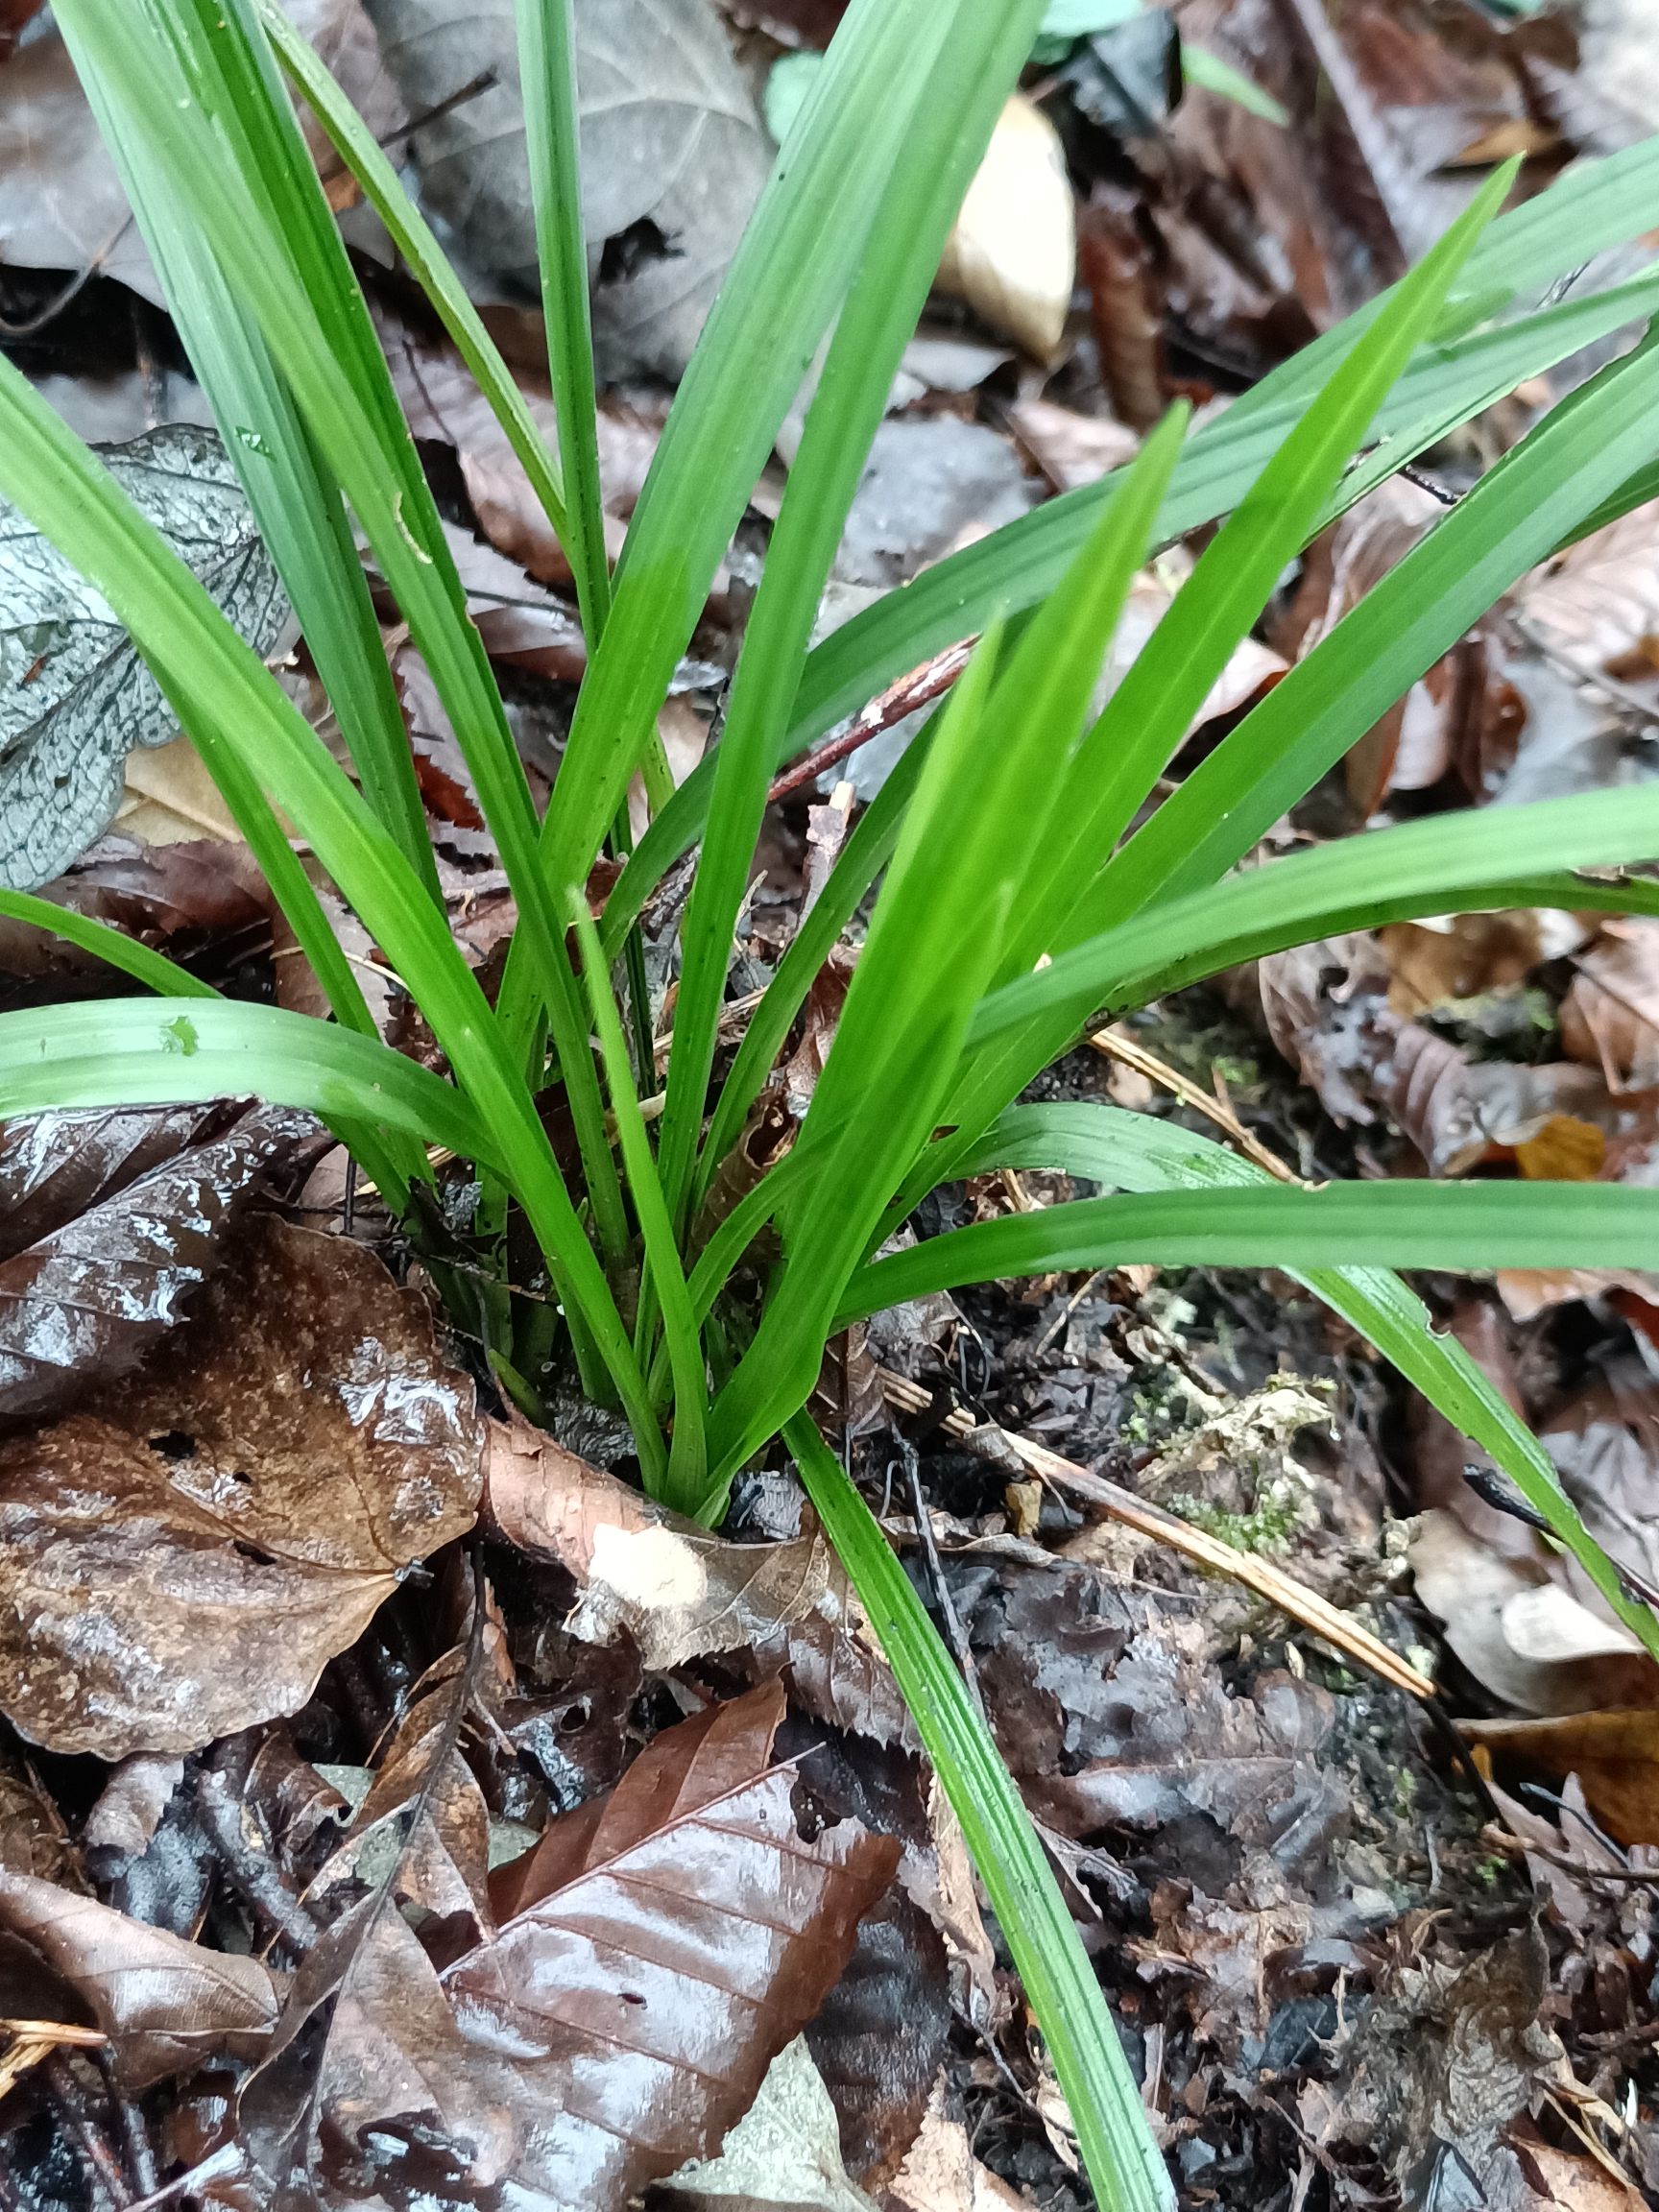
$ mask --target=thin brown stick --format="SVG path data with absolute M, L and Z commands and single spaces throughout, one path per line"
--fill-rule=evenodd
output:
M 865 706 L 843 732 L 807 752 L 776 778 L 768 790 L 768 803 L 775 803 L 803 787 L 921 708 L 933 702 L 951 686 L 967 665 L 977 637 L 970 637 L 951 645 L 898 681 Z
M 1280 1182 L 1302 1188 L 1311 1188 L 1244 1127 L 1231 1109 L 1121 1032 L 1109 1028 L 1091 1035 L 1088 1041 L 1092 1048 L 1136 1070 L 1167 1091 L 1217 1126 L 1246 1156 Z
M 940 1428 L 967 1449 L 996 1460 L 1014 1459 L 1034 1476 L 1100 1506 L 1109 1517 L 1178 1551 L 1198 1564 L 1243 1585 L 1379 1677 L 1421 1699 L 1435 1697 L 1435 1685 L 1376 1637 L 1298 1580 L 1262 1558 L 1244 1552 L 1037 1443 L 994 1424 L 976 1424 L 960 1406 L 947 1415 Z M 926 1389 L 886 1369 L 877 1371 L 888 1403 L 913 1414 L 928 1410 L 935 1401 Z

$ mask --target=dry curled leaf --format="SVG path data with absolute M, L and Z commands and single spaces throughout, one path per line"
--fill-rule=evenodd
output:
M 438 1358 L 428 1310 L 363 1247 L 260 1217 L 205 1290 L 199 1314 L 142 1373 L 88 1408 L 0 1447 L 0 1707 L 26 1736 L 54 1747 L 115 1758 L 136 1750 L 181 1752 L 302 1704 L 327 1658 L 350 1644 L 407 1567 L 471 1526 L 481 1481 L 472 1388 Z
M 88 1387 L 117 1379 L 180 1320 L 220 1260 L 225 1241 L 273 1164 L 290 1156 L 317 1125 L 304 1114 L 243 1102 L 219 1102 L 205 1106 L 88 1111 L 21 1119 L 0 1129 L 0 1418 L 42 1417 L 84 1401 Z
M 51 1986 L 76 2004 L 108 2038 L 118 2075 L 125 2088 L 134 2091 L 225 2055 L 257 2057 L 277 2020 L 278 1995 L 271 1973 L 254 1960 L 210 1951 L 28 1874 L 0 1865 L 0 1929 L 35 1961 L 37 2012 L 53 2001 Z
M 822 1719 L 884 1741 L 913 1743 L 910 1723 L 884 1660 L 857 1635 L 859 1615 L 845 1573 L 820 1528 L 780 1544 L 746 1544 L 719 1538 L 651 1502 L 516 1416 L 508 1424 L 491 1423 L 487 1465 L 488 1509 L 505 1536 L 524 1549 L 552 1555 L 577 1578 L 580 1599 L 566 1626 L 586 1640 L 605 1644 L 626 1629 L 649 1670 L 668 1672 L 691 1656 L 742 1650 L 787 1657 L 801 1701 Z

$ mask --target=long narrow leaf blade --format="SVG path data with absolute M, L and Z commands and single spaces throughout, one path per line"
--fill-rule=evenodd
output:
M 1192 574 L 1127 671 L 1076 756 L 1055 852 L 1034 895 L 1022 940 L 1032 956 L 1047 948 L 1048 933 L 1064 916 L 1076 888 L 1100 867 L 1149 795 L 1235 651 L 1261 614 L 1280 577 L 1313 530 L 1341 471 L 1418 343 L 1433 325 L 1455 279 L 1514 179 L 1514 163 L 1496 174 L 1422 262 L 1399 284 L 1202 555 Z
M 1050 501 L 931 567 L 833 633 L 810 653 L 774 767 L 941 647 L 979 630 L 990 613 L 1031 606 L 1054 587 L 1086 540 L 1101 502 L 1121 477 L 1118 470 L 1097 483 Z M 1659 276 L 1649 276 L 1611 292 L 1560 305 L 1448 345 L 1424 347 L 1383 406 L 1378 423 L 1395 469 L 1527 376 L 1659 307 Z M 1165 543 L 1235 508 L 1299 419 L 1303 405 L 1300 354 L 1190 439 L 1175 471 L 1154 535 Z M 708 810 L 713 762 L 696 769 L 650 829 L 612 897 L 617 924 L 634 919 L 666 868 L 698 838 Z M 1342 487 L 1320 522 L 1366 490 L 1372 479 L 1364 463 Z M 1478 262 L 1490 240 L 1516 218 L 1505 215 L 1490 228 L 1475 253 Z M 1357 343 L 1362 324 L 1357 318 L 1341 326 L 1345 344 Z
M 1521 445 L 1502 459 L 1216 748 L 1107 868 L 1088 909 L 1096 922 L 1124 918 L 1152 897 L 1169 897 L 1214 880 L 1243 856 L 1415 680 L 1659 444 L 1659 339 L 1651 337 L 1553 410 Z
M 1374 1266 L 1292 1270 L 1310 1291 L 1340 1314 L 1460 1431 L 1485 1449 L 1627 1625 L 1659 1658 L 1659 1620 L 1628 1598 L 1614 1567 L 1585 1527 L 1543 1448 L 1455 1337 L 1436 1329 L 1426 1307 L 1398 1276 Z M 1212 1141 L 1163 1121 L 1089 1102 L 1011 1108 L 964 1165 L 964 1172 L 983 1172 L 999 1166 L 1065 1172 L 1135 1191 L 1264 1187 L 1265 1171 Z
M 998 40 L 987 54 L 977 41 L 950 39 L 917 102 L 909 131 L 895 161 L 890 190 L 903 217 L 878 223 L 837 325 L 810 408 L 748 625 L 715 761 L 710 818 L 682 932 L 682 968 L 660 1152 L 670 1209 L 683 1221 L 688 1201 L 734 930 L 760 830 L 772 762 L 835 552 L 903 349 L 926 298 L 950 227 L 1003 100 L 1029 49 L 1041 11 L 1031 5 L 1004 8 Z
M 1456 1269 L 1648 1266 L 1659 1244 L 1659 1191 L 1615 1186 L 1532 1182 L 1451 1184 L 1383 1183 L 1306 1190 L 1283 1188 L 1079 1200 L 951 1231 L 859 1269 L 834 1319 L 838 1329 L 883 1308 L 934 1292 L 1001 1278 L 1145 1263 L 1172 1266 L 1310 1267 L 1355 1265 Z
M 1013 1780 L 911 1584 L 869 1510 L 805 1415 L 790 1423 L 785 1436 L 815 1509 L 850 1575 L 886 1654 L 958 1821 L 1047 2043 L 1101 2212 L 1169 2212 L 1175 2200 L 1094 1974 Z
M 486 1124 L 453 1085 L 376 1041 L 283 1009 L 191 997 L 82 1003 L 0 1016 L 0 1118 L 50 1109 L 182 1103 L 252 1095 L 316 1113 L 330 1122 L 380 1124 L 499 1167 L 502 1157 Z
M 1181 984 L 1298 943 L 1418 916 L 1530 905 L 1636 912 L 1652 912 L 1659 885 L 1640 879 L 1572 875 L 1574 869 L 1606 869 L 1659 860 L 1659 786 L 1637 786 L 1514 806 L 1468 809 L 1348 839 L 1235 875 L 1220 884 L 1155 903 L 1120 926 L 1055 956 L 1046 966 L 990 996 L 975 1018 L 970 1043 L 979 1044 L 1042 1019 L 1029 1049 L 1051 1057 L 1094 1010 L 1147 1000 Z

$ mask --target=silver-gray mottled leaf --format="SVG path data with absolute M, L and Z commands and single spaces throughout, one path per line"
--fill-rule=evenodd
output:
M 594 333 L 601 370 L 612 378 L 641 371 L 675 377 L 682 372 L 770 167 L 772 148 L 709 0 L 576 0 L 585 221 L 594 273 Z M 489 67 L 499 83 L 425 125 L 410 141 L 425 205 L 476 274 L 533 294 L 537 266 L 511 0 L 477 0 L 463 11 L 450 0 L 367 0 L 387 62 L 412 113 L 435 111 Z
M 0 887 L 30 890 L 56 878 L 109 825 L 119 805 L 128 753 L 168 742 L 179 729 L 162 693 L 106 601 L 19 513 L 0 503 Z M 117 481 L 193 569 L 246 640 L 262 655 L 273 649 L 289 617 L 288 604 L 224 447 L 212 430 L 172 424 L 103 453 Z

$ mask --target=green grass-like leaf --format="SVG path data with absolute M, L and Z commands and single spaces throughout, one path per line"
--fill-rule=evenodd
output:
M 1397 1275 L 1374 1266 L 1290 1269 L 1303 1285 L 1370 1341 L 1452 1424 L 1485 1449 L 1627 1625 L 1659 1659 L 1659 1619 L 1630 1599 L 1606 1555 L 1585 1527 L 1543 1448 L 1455 1336 L 1437 1330 L 1422 1302 Z M 1090 1102 L 1015 1107 L 1003 1116 L 964 1166 L 972 1174 L 1001 1166 L 1055 1170 L 1133 1191 L 1271 1187 L 1265 1170 L 1216 1142 L 1164 1121 Z
M 1141 2100 L 1087 1956 L 1013 1780 L 912 1585 L 847 1475 L 805 1414 L 789 1423 L 784 1435 L 816 1512 L 844 1562 L 900 1685 L 957 1819 L 1046 2037 L 1101 2212 L 1165 2212 L 1175 2202 L 1167 2176 L 1147 2133 Z

